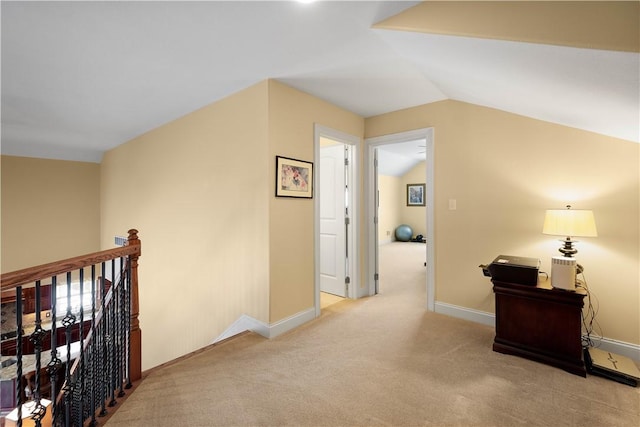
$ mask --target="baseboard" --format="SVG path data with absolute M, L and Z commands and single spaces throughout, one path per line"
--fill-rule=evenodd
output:
M 617 354 L 634 360 L 640 362 L 640 345 L 633 344 L 606 338 L 596 339 L 592 337 L 592 341 L 594 341 L 596 347 L 602 350 Z
M 471 321 L 489 326 L 495 327 L 495 314 L 467 308 L 446 303 L 440 302 L 435 302 L 435 312 Z M 633 344 L 606 338 L 598 339 L 592 338 L 598 348 L 623 356 L 627 357 L 636 361 L 640 361 L 640 345 Z
M 294 329 L 303 324 L 316 318 L 315 306 L 289 317 L 276 322 L 269 325 L 268 335 L 263 335 L 272 338 Z
M 216 343 L 246 331 L 253 331 L 259 334 L 265 336 L 261 331 L 268 329 L 268 326 L 264 323 L 258 320 L 247 315 L 243 314 L 230 326 L 219 336 L 211 343 Z
M 271 324 L 267 324 L 256 319 L 244 314 L 240 316 L 237 320 L 212 342 L 215 343 L 221 341 L 248 330 L 259 334 L 267 338 L 273 338 L 291 330 L 315 318 L 315 309 L 313 307 Z
M 435 302 L 435 312 L 471 321 L 493 327 L 495 327 L 495 315 L 487 312 L 472 309 L 441 302 Z

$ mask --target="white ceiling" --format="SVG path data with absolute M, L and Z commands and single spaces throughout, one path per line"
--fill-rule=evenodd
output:
M 2 154 L 99 162 L 103 152 L 176 118 L 268 78 L 273 78 L 365 117 L 446 99 L 455 99 L 633 141 L 640 141 L 639 54 L 375 29 L 371 25 L 418 3 L 397 1 L 317 2 L 309 5 L 292 2 L 13 2 L 1 1 L 2 68 Z
M 378 173 L 382 175 L 400 177 L 408 172 L 419 163 L 426 160 L 426 140 L 422 139 L 398 143 L 384 145 L 378 146 Z

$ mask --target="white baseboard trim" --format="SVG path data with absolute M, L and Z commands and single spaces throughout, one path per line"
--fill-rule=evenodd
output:
M 215 343 L 226 339 L 246 331 L 255 331 L 261 335 L 264 335 L 258 331 L 263 329 L 267 329 L 268 327 L 266 324 L 258 320 L 247 315 L 243 314 L 230 326 L 220 335 L 212 342 Z
M 493 327 L 495 327 L 495 315 L 491 313 L 467 308 L 446 303 L 435 301 L 435 312 L 471 321 Z
M 244 314 L 240 316 L 237 320 L 212 342 L 215 343 L 221 341 L 248 330 L 259 334 L 266 338 L 273 338 L 291 330 L 315 318 L 315 308 L 313 307 L 271 324 L 267 324 L 249 316 Z
M 633 344 L 625 342 L 609 339 L 608 338 L 596 339 L 592 338 L 595 344 L 599 349 L 620 355 L 632 359 L 636 361 L 640 361 L 640 345 Z
M 495 314 L 467 308 L 446 303 L 440 302 L 435 302 L 435 312 L 471 321 L 493 327 L 495 327 Z M 640 361 L 640 345 L 615 340 L 606 338 L 598 339 L 592 338 L 598 348 L 638 361 Z
M 269 325 L 268 338 L 273 338 L 284 333 L 294 329 L 302 325 L 307 322 L 316 318 L 316 314 L 315 307 L 312 307 L 293 315 L 289 317 L 276 322 Z

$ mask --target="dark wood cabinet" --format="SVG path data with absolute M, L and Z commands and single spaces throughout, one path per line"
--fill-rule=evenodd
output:
M 492 350 L 502 353 L 516 355 L 558 367 L 577 375 L 586 376 L 581 339 L 581 312 L 586 294 L 584 290 L 569 291 L 552 288 L 549 280 L 539 281 L 538 286 L 530 286 L 493 281 L 496 307 L 496 334 Z
M 31 287 L 22 289 L 21 300 L 22 298 L 22 313 L 27 314 L 34 313 L 36 309 L 35 287 Z M 51 309 L 51 285 L 42 285 L 40 288 L 40 299 L 41 303 L 40 310 L 42 311 Z M 3 291 L 0 295 L 0 301 L 3 303 L 11 303 L 17 301 L 15 290 L 11 290 L 7 291 Z
M 30 288 L 23 289 L 24 301 L 24 305 L 23 310 L 24 314 L 33 313 L 36 311 L 36 302 L 35 287 Z M 42 311 L 51 309 L 51 285 L 44 285 L 40 287 L 40 299 L 41 303 L 40 310 Z

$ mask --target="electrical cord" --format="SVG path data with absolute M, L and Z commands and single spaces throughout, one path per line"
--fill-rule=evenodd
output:
M 583 271 L 581 270 L 582 280 L 578 279 L 576 281 L 576 287 L 584 289 L 587 295 L 587 304 L 586 308 L 581 311 L 582 316 L 583 332 L 581 339 L 583 349 L 591 347 L 598 348 L 603 337 L 601 326 L 596 319 L 599 308 L 599 303 L 596 296 L 592 294 L 588 287 L 586 278 Z M 599 341 L 597 344 L 594 339 Z

